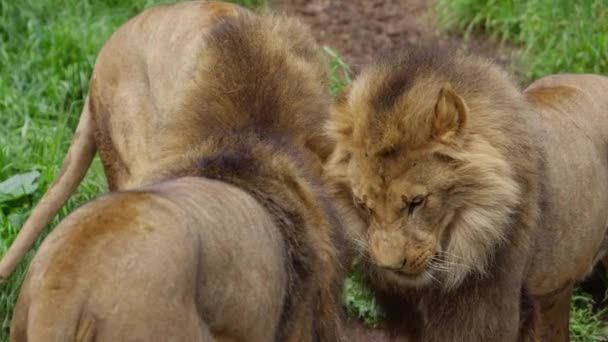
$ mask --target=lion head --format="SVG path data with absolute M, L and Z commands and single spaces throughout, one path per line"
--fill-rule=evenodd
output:
M 326 167 L 327 176 L 343 191 L 348 191 L 366 227 L 356 239 L 358 247 L 377 275 L 394 284 L 407 287 L 420 287 L 435 283 L 446 289 L 455 287 L 471 274 L 484 276 L 492 262 L 493 252 L 506 238 L 513 210 L 520 200 L 521 188 L 517 180 L 515 168 L 508 158 L 512 145 L 509 137 L 526 139 L 518 130 L 519 124 L 501 114 L 501 110 L 521 112 L 518 92 L 502 72 L 483 60 L 474 58 L 445 60 L 435 55 L 424 55 L 413 53 L 393 62 L 370 66 L 336 98 L 327 130 L 336 141 L 336 148 Z M 475 75 L 475 80 L 466 79 L 465 75 Z M 492 93 L 502 94 L 497 98 L 492 98 Z

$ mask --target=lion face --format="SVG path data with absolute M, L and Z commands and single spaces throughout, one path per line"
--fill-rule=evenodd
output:
M 518 203 L 520 190 L 513 176 L 513 170 L 498 148 L 477 134 L 467 132 L 468 107 L 464 100 L 449 83 L 426 80 L 417 82 L 391 103 L 377 101 L 377 89 L 385 86 L 379 78 L 386 77 L 380 69 L 361 76 L 347 92 L 338 96 L 332 111 L 332 119 L 326 128 L 337 142 L 335 153 L 341 154 L 340 158 L 330 158 L 326 168 L 334 183 L 352 195 L 354 205 L 368 226 L 357 238 L 356 244 L 367 262 L 380 277 L 399 285 L 420 287 L 434 283 L 446 289 L 454 288 L 473 272 L 483 277 L 492 261 L 494 251 L 505 238 L 505 232 L 513 207 Z M 395 86 L 385 87 L 393 92 Z
M 386 271 L 387 276 L 409 285 L 423 285 L 437 278 L 445 267 L 440 263 L 448 261 L 444 258 L 446 229 L 456 208 L 450 204 L 450 192 L 455 186 L 453 165 L 424 150 L 420 151 L 394 151 L 387 155 L 372 157 L 354 151 L 346 167 L 354 204 L 367 225 L 367 253 L 374 264 Z

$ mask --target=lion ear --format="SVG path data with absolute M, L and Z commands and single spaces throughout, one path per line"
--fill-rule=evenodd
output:
M 354 128 L 354 123 L 351 111 L 348 104 L 348 98 L 350 93 L 351 85 L 346 85 L 335 98 L 331 108 L 331 113 L 329 121 L 326 128 L 330 135 L 335 139 L 344 139 L 352 136 Z
M 438 98 L 435 107 L 435 113 L 433 123 L 433 136 L 437 138 L 441 138 L 452 134 L 456 135 L 460 133 L 466 124 L 468 113 L 468 108 L 463 98 L 457 94 L 449 83 L 445 83 L 440 90 Z

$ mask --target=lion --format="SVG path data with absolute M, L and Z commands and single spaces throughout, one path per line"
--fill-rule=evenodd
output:
M 350 238 L 357 247 L 361 267 L 366 273 L 392 330 L 418 341 L 508 341 L 523 340 L 568 341 L 569 305 L 573 284 L 587 276 L 607 251 L 608 199 L 608 100 L 604 95 L 608 90 L 608 78 L 595 75 L 556 75 L 536 81 L 522 93 L 508 75 L 491 62 L 477 56 L 443 50 L 430 45 L 406 52 L 386 56 L 363 70 L 353 83 L 336 98 L 326 131 L 338 144 L 325 166 L 326 178 L 333 183 L 332 190 L 350 203 L 353 219 L 361 221 L 362 228 L 349 230 Z
M 293 19 L 270 13 L 256 14 L 239 6 L 221 2 L 192 1 L 150 8 L 126 23 L 113 34 L 101 49 L 92 72 L 87 98 L 72 142 L 59 173 L 26 222 L 10 248 L 0 262 L 0 282 L 6 280 L 27 251 L 81 182 L 95 155 L 99 151 L 110 191 L 128 189 L 158 180 L 158 174 L 210 136 L 255 126 L 274 134 L 290 131 L 294 142 L 314 152 L 320 161 L 309 165 L 321 169 L 321 162 L 332 151 L 321 129 L 332 100 L 328 88 L 329 77 L 325 59 L 307 27 Z M 222 38 L 230 38 L 229 48 L 221 46 Z M 270 109 L 290 114 L 281 116 L 272 115 Z
M 225 341 L 339 341 L 341 334 L 342 309 L 339 302 L 343 276 L 342 257 L 343 234 L 337 211 L 323 189 L 322 158 L 329 154 L 321 126 L 329 114 L 330 95 L 326 82 L 327 73 L 321 51 L 302 24 L 274 13 L 257 15 L 236 6 L 222 3 L 195 1 L 148 9 L 119 28 L 102 48 L 92 75 L 88 99 L 62 173 L 38 206 L 38 212 L 52 213 L 55 208 L 39 207 L 53 199 L 65 200 L 98 150 L 100 154 L 112 193 L 83 206 L 60 223 L 38 250 L 19 296 L 12 323 L 11 340 L 80 341 L 214 340 Z

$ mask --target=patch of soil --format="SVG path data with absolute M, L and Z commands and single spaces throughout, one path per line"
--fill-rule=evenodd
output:
M 299 18 L 311 27 L 314 35 L 321 44 L 326 45 L 338 51 L 355 72 L 363 65 L 372 62 L 377 54 L 387 49 L 410 48 L 427 40 L 433 40 L 444 46 L 460 49 L 465 48 L 493 59 L 504 66 L 510 66 L 511 50 L 484 37 L 473 37 L 466 46 L 461 37 L 448 35 L 439 31 L 432 13 L 432 0 L 275 0 L 270 2 L 273 8 Z

